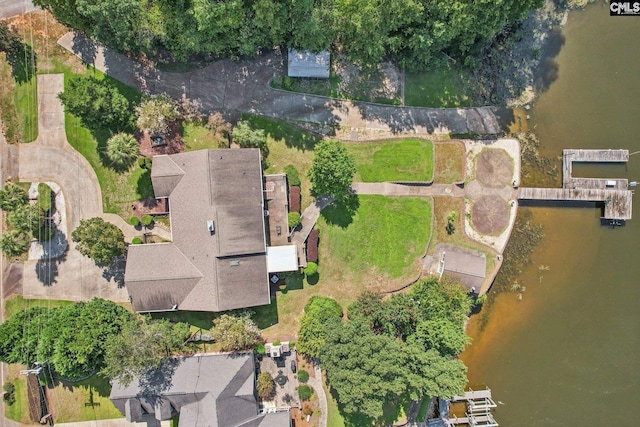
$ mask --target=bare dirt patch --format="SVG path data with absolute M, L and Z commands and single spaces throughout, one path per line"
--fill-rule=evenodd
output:
M 511 185 L 511 180 L 513 176 L 514 167 L 514 163 L 512 159 L 506 151 L 501 149 L 487 149 L 483 150 L 476 158 L 476 177 L 484 186 L 492 188 L 499 188 Z
M 509 206 L 502 198 L 496 195 L 482 197 L 472 206 L 472 216 L 471 220 L 474 228 L 480 233 L 490 235 L 498 235 L 507 227 L 509 220 Z

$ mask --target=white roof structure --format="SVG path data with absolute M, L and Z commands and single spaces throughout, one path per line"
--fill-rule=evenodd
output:
M 279 246 L 267 247 L 267 267 L 268 273 L 273 273 L 294 271 L 298 270 L 297 245 L 286 245 L 284 246 Z
M 313 53 L 309 51 L 305 51 L 299 52 L 294 49 L 289 49 L 288 54 L 288 76 L 291 77 L 316 78 L 330 78 L 330 55 L 328 51 L 322 51 L 318 53 Z

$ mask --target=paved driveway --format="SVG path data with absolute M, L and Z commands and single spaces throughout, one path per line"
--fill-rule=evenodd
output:
M 0 0 L 0 18 L 7 18 L 19 15 L 37 9 L 33 4 L 31 0 Z
M 52 181 L 60 185 L 65 197 L 65 209 L 67 230 L 74 230 L 82 219 L 101 216 L 103 209 L 99 184 L 95 173 L 86 159 L 71 147 L 66 140 L 63 107 L 56 95 L 64 89 L 64 78 L 62 74 L 54 75 L 38 75 L 38 118 L 39 132 L 37 140 L 31 143 L 19 145 L 19 158 L 18 176 L 21 181 Z M 70 240 L 70 236 L 66 236 L 71 247 L 63 258 L 52 260 L 30 260 L 25 263 L 23 275 L 23 296 L 27 298 L 45 298 L 84 301 L 96 296 L 118 302 L 128 302 L 128 295 L 122 283 L 123 271 L 123 264 L 114 265 L 110 270 L 97 266 L 90 259 L 80 254 Z

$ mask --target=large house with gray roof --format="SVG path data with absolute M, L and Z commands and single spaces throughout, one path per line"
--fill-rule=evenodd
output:
M 211 354 L 169 359 L 159 368 L 151 370 L 145 377 L 136 379 L 126 386 L 116 381 L 112 385 L 110 398 L 116 406 L 129 422 L 166 421 L 179 414 L 179 427 L 290 427 L 290 412 L 260 413 L 256 392 L 255 377 L 255 365 L 253 353 L 237 353 L 235 354 Z
M 168 198 L 169 202 L 172 242 L 129 246 L 125 276 L 125 283 L 134 309 L 139 312 L 148 312 L 178 310 L 209 311 L 214 312 L 270 304 L 270 299 L 265 222 L 265 206 L 260 151 L 256 149 L 211 149 L 154 157 L 151 173 L 152 182 L 156 198 Z

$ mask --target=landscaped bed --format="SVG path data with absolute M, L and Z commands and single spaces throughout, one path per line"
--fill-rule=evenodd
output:
M 404 139 L 369 142 L 347 143 L 346 145 L 349 151 L 355 158 L 357 169 L 356 180 L 366 182 L 405 181 L 418 182 L 431 182 L 433 178 L 433 143 L 427 140 L 410 138 L 412 139 Z

